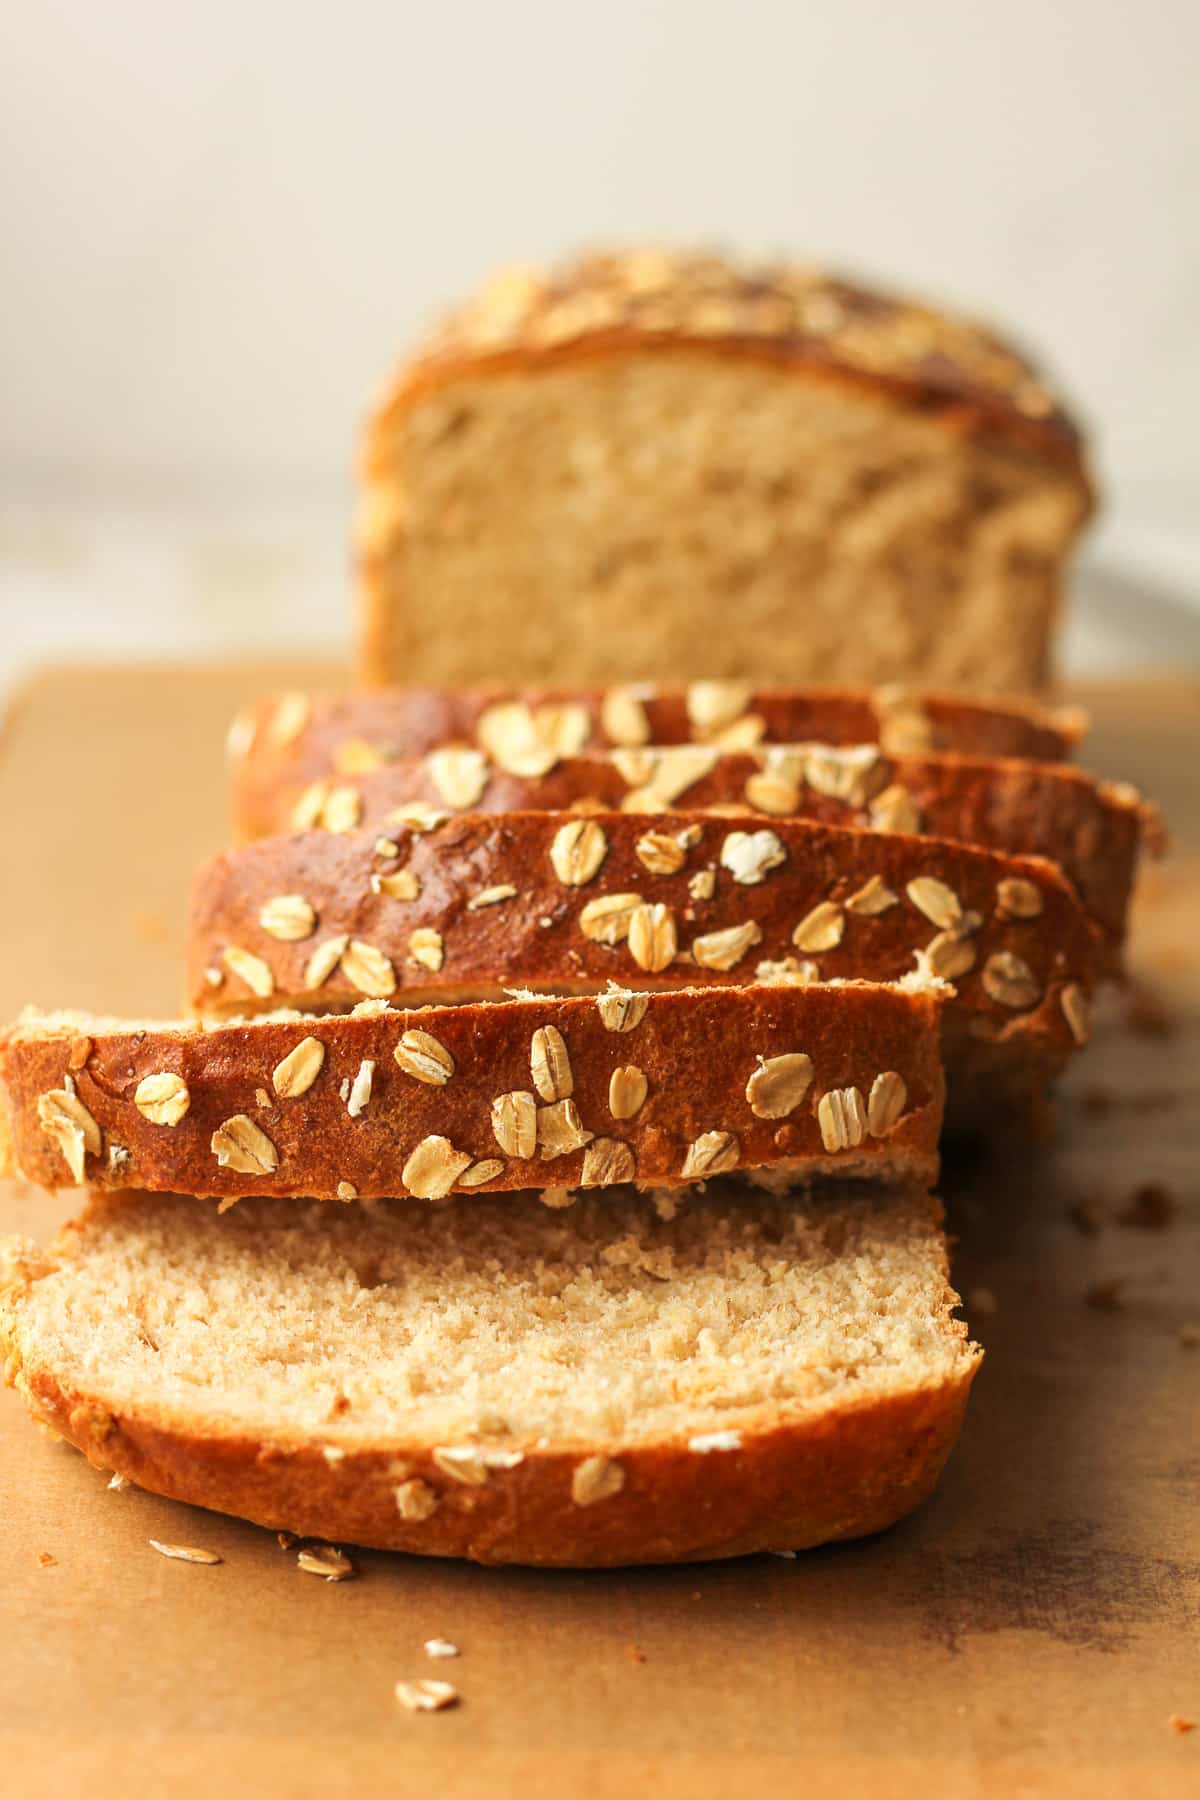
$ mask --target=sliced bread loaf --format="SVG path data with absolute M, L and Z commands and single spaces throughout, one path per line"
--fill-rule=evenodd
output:
M 192 1200 L 132 1193 L 95 1197 L 49 1258 L 13 1244 L 0 1300 L 0 1342 L 7 1376 L 35 1417 L 76 1445 L 91 1462 L 155 1492 L 306 1536 L 489 1562 L 594 1565 L 714 1558 L 873 1533 L 911 1510 L 930 1492 L 956 1438 L 980 1354 L 954 1317 L 938 1203 L 924 1196 L 864 1190 L 753 1204 L 722 1180 L 674 1211 L 622 1190 L 551 1213 L 530 1197 L 433 1212 L 399 1200 L 343 1209 L 254 1200 L 220 1221 Z
M 361 775 L 279 787 L 258 815 L 274 834 L 308 829 L 389 831 L 397 823 L 424 825 L 453 812 L 547 810 L 659 812 L 681 808 L 805 818 L 819 823 L 930 835 L 1018 855 L 1041 856 L 1059 864 L 1088 910 L 1113 940 L 1113 960 L 1123 934 L 1141 841 L 1156 842 L 1156 815 L 1128 785 L 1107 784 L 1071 767 L 1013 759 L 973 758 L 950 753 L 888 756 L 877 746 L 834 747 L 815 744 L 776 746 L 749 752 L 723 752 L 709 745 L 654 747 L 563 757 L 539 772 L 501 764 L 476 749 L 445 749 L 421 758 L 404 758 Z
M 286 1013 L 217 1026 L 123 1022 L 70 1014 L 28 1014 L 0 1037 L 0 1099 L 16 1171 L 46 1188 L 81 1182 L 235 1198 L 254 1193 L 334 1199 L 411 1194 L 428 1200 L 483 1190 L 685 1184 L 735 1168 L 762 1169 L 786 1183 L 829 1172 L 931 1182 L 945 1092 L 938 1052 L 938 999 L 926 993 L 864 983 L 838 987 L 687 990 L 646 995 L 620 990 L 592 998 L 530 999 L 395 1012 L 379 999 L 335 1017 Z M 652 909 L 646 931 L 665 934 L 666 924 Z
M 236 829 L 243 838 L 270 834 L 273 795 L 282 785 L 295 786 L 328 777 L 357 776 L 396 759 L 449 746 L 473 745 L 524 770 L 587 751 L 700 742 L 743 751 L 768 743 L 819 742 L 842 746 L 876 742 L 889 753 L 940 751 L 1052 761 L 1068 760 L 1087 723 L 1078 710 L 937 694 L 902 688 L 792 689 L 754 686 L 748 682 L 703 681 L 682 689 L 643 684 L 607 689 L 379 690 L 336 697 L 292 692 L 269 696 L 239 713 L 229 733 Z
M 1047 1082 L 1088 1034 L 1089 1003 L 1099 956 L 1097 934 L 1057 866 L 938 840 L 820 826 L 793 819 L 729 819 L 682 813 L 660 819 L 617 813 L 578 817 L 532 814 L 458 816 L 425 833 L 397 826 L 394 837 L 316 832 L 269 840 L 220 855 L 197 873 L 188 936 L 188 998 L 193 1010 L 213 1018 L 294 1005 L 328 1011 L 351 1007 L 366 995 L 417 1004 L 501 998 L 506 985 L 560 993 L 596 992 L 611 978 L 649 989 L 747 982 L 892 981 L 921 974 L 953 981 L 955 992 L 942 1013 L 951 1132 L 1006 1121 L 1014 1094 L 1021 1100 Z

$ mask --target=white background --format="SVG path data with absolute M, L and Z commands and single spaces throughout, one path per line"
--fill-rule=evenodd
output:
M 430 314 L 496 262 L 553 257 L 584 242 L 665 238 L 816 257 L 994 315 L 1041 349 L 1094 430 L 1109 513 L 1093 541 L 1070 657 L 1085 666 L 1185 645 L 1159 599 L 1193 601 L 1200 580 L 1200 10 L 1194 0 L 926 0 L 712 3 L 708 0 L 410 0 L 46 0 L 7 8 L 0 111 L 0 223 L 3 239 L 0 573 L 8 676 L 47 655 L 343 646 L 349 626 L 344 563 L 350 463 L 360 417 L 399 351 Z

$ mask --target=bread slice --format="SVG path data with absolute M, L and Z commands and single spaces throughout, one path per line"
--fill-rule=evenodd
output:
M 747 982 L 896 981 L 922 973 L 954 981 L 942 1018 L 948 1090 L 947 1127 L 954 1133 L 1008 1124 L 1016 1104 L 1045 1087 L 1087 1035 L 1089 1004 L 1101 952 L 1097 934 L 1056 865 L 936 840 L 820 826 L 797 820 L 728 819 L 684 812 L 662 820 L 618 813 L 578 817 L 532 814 L 458 816 L 425 833 L 397 826 L 394 837 L 316 832 L 269 840 L 219 855 L 196 874 L 188 933 L 188 999 L 195 1012 L 216 1018 L 284 1005 L 328 1011 L 351 1007 L 368 993 L 415 1004 L 502 998 L 505 984 L 558 993 L 601 992 L 609 978 L 651 989 Z M 662 964 L 658 944 L 630 923 L 637 908 L 661 908 L 675 935 L 675 955 Z M 437 969 L 417 960 L 409 944 L 435 931 L 443 949 Z M 333 963 L 321 948 L 332 943 L 345 953 Z M 348 949 L 366 944 L 369 959 Z
M 246 839 L 270 834 L 275 791 L 329 777 L 356 776 L 404 755 L 418 755 L 447 746 L 471 745 L 526 764 L 597 750 L 701 742 L 743 751 L 760 743 L 822 742 L 840 746 L 873 743 L 892 753 L 943 751 L 1057 762 L 1068 760 L 1087 726 L 1078 708 L 1045 708 L 1032 701 L 988 700 L 901 688 L 788 689 L 731 681 L 700 681 L 683 690 L 646 683 L 604 689 L 482 689 L 453 691 L 393 689 L 336 696 L 291 692 L 268 696 L 238 713 L 229 732 L 236 834 Z
M 554 274 L 510 273 L 490 285 L 401 367 L 366 432 L 357 534 L 362 612 L 361 670 L 368 680 L 457 685 L 485 679 L 508 659 L 526 683 L 722 677 L 819 681 L 905 679 L 985 690 L 1029 691 L 1044 682 L 1066 559 L 1092 502 L 1077 430 L 1026 359 L 969 322 L 808 270 L 737 266 L 714 257 L 647 252 L 588 257 Z
M 647 995 L 622 990 L 591 998 L 538 998 L 401 1012 L 373 999 L 346 1016 L 278 1015 L 217 1026 L 123 1022 L 70 1014 L 28 1014 L 0 1037 L 0 1093 L 18 1173 L 45 1187 L 77 1182 L 235 1198 L 251 1194 L 343 1199 L 411 1194 L 425 1199 L 544 1186 L 564 1190 L 622 1182 L 673 1187 L 738 1167 L 794 1182 L 829 1173 L 932 1182 L 945 1091 L 938 1053 L 938 999 L 930 994 L 864 983 L 839 987 L 688 990 Z
M 1112 941 L 1111 961 L 1117 963 L 1141 843 L 1157 848 L 1161 834 L 1155 813 L 1128 784 L 1108 784 L 1066 765 L 942 753 L 890 756 L 874 745 L 841 747 L 812 744 L 772 746 L 749 752 L 725 752 L 708 745 L 654 747 L 562 756 L 534 773 L 519 759 L 494 760 L 475 749 L 443 750 L 421 758 L 404 758 L 362 774 L 278 787 L 257 813 L 274 835 L 292 830 L 369 828 L 387 835 L 397 823 L 424 824 L 456 812 L 706 810 L 806 818 L 814 822 L 936 836 L 1011 854 L 1044 857 L 1058 864 Z
M 16 1244 L 0 1309 L 6 1372 L 34 1416 L 74 1443 L 92 1463 L 156 1492 L 310 1537 L 490 1562 L 585 1565 L 678 1561 L 805 1546 L 879 1530 L 912 1509 L 930 1492 L 956 1438 L 980 1353 L 954 1318 L 938 1202 L 912 1193 L 852 1191 L 754 1203 L 722 1180 L 666 1218 L 628 1189 L 582 1200 L 569 1213 L 549 1212 L 530 1197 L 431 1212 L 400 1200 L 339 1209 L 255 1199 L 219 1221 L 194 1200 L 132 1193 L 95 1197 L 50 1257 Z

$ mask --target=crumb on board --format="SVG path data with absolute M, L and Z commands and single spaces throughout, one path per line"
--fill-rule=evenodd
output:
M 1190 1349 L 1200 1346 L 1200 1323 L 1187 1323 L 1180 1327 L 1178 1335 L 1180 1346 Z
M 1177 1204 L 1171 1191 L 1162 1182 L 1147 1182 L 1134 1189 L 1126 1206 L 1117 1216 L 1119 1224 L 1126 1228 L 1146 1230 L 1165 1230 L 1176 1216 Z
M 1118 1278 L 1110 1278 L 1092 1283 L 1085 1292 L 1086 1305 L 1096 1310 L 1107 1311 L 1117 1311 L 1122 1303 L 1123 1281 Z
M 1192 1732 L 1196 1727 L 1196 1721 L 1189 1716 L 1173 1713 L 1168 1717 L 1168 1723 L 1171 1729 L 1178 1734 L 1182 1735 Z
M 629 1659 L 635 1664 L 641 1665 L 647 1661 L 646 1654 L 637 1644 L 629 1644 L 628 1649 Z
M 1090 1196 L 1077 1199 L 1067 1208 L 1067 1216 L 1084 1235 L 1094 1235 L 1098 1234 L 1104 1222 L 1105 1214 L 1104 1204 L 1098 1199 Z
M 37 1561 L 39 1566 L 45 1568 L 57 1566 L 58 1559 L 49 1552 L 44 1550 L 37 1553 Z
M 998 1314 L 999 1304 L 994 1291 L 985 1286 L 977 1286 L 968 1291 L 967 1306 L 969 1312 L 979 1319 L 992 1319 Z

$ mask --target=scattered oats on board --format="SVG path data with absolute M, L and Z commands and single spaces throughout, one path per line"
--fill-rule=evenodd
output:
M 107 1484 L 108 1491 L 121 1492 L 125 1491 L 132 1485 L 127 1478 L 118 1473 L 113 1473 Z
M 167 1543 L 152 1539 L 148 1542 L 159 1554 L 166 1558 L 194 1564 L 214 1565 L 222 1563 L 223 1559 L 218 1553 L 205 1549 Z
M 427 1655 L 434 1659 L 446 1659 L 458 1657 L 461 1653 L 457 1645 L 443 1638 L 434 1637 L 426 1640 L 423 1647 Z
M 450 1683 L 429 1678 L 423 1678 L 415 1681 L 398 1681 L 395 1685 L 395 1698 L 407 1710 L 413 1712 L 433 1712 L 443 1710 L 458 1704 L 460 1697 L 456 1688 Z
M 320 1545 L 310 1548 L 303 1548 L 298 1552 L 297 1563 L 300 1570 L 334 1582 L 340 1581 L 352 1576 L 355 1572 L 353 1563 L 341 1550 L 331 1546 Z

